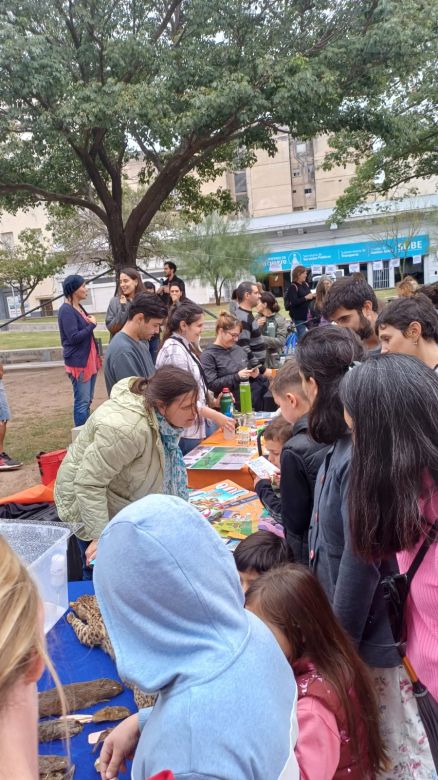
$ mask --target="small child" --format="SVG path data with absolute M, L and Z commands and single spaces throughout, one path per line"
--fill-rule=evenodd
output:
M 372 680 L 368 670 L 357 654 L 352 643 L 336 619 L 321 585 L 308 569 L 299 565 L 288 565 L 267 572 L 253 581 L 246 594 L 246 607 L 264 621 L 272 631 L 293 668 L 298 688 L 298 703 L 297 710 L 299 734 L 295 750 L 301 774 L 301 780 L 340 780 L 347 777 L 351 780 L 374 780 L 378 772 L 385 769 L 387 760 L 379 729 L 379 712 Z
M 268 460 L 280 470 L 280 459 L 283 446 L 290 438 L 292 434 L 292 427 L 290 423 L 286 421 L 281 414 L 272 420 L 266 427 L 263 434 L 264 442 L 264 447 L 268 454 Z M 276 522 L 282 523 L 281 510 L 281 500 L 279 490 L 279 477 L 275 477 L 263 479 L 258 477 L 254 477 L 254 485 L 259 498 L 264 507 L 268 510 L 271 515 Z
M 295 560 L 308 565 L 308 548 L 307 537 L 313 507 L 314 489 L 317 473 L 329 449 L 326 445 L 314 442 L 309 435 L 307 417 L 310 407 L 301 385 L 301 379 L 296 360 L 290 357 L 279 371 L 271 383 L 271 391 L 284 419 L 293 426 L 291 436 L 283 446 L 280 457 L 280 504 L 275 511 L 281 512 L 281 518 L 287 541 L 293 552 Z M 268 493 L 273 491 L 268 480 L 255 481 L 255 489 L 261 501 L 265 504 L 269 501 Z
M 292 553 L 284 538 L 271 531 L 261 530 L 248 536 L 239 543 L 234 551 L 234 558 L 239 574 L 242 588 L 245 593 L 255 579 L 272 568 L 293 562 Z

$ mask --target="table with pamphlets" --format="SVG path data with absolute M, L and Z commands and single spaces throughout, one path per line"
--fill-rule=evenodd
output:
M 231 480 L 247 490 L 253 490 L 253 480 L 246 463 L 257 456 L 256 433 L 257 428 L 266 424 L 274 415 L 270 413 L 254 415 L 254 423 L 253 427 L 254 435 L 248 447 L 239 445 L 237 436 L 231 439 L 225 439 L 222 429 L 218 429 L 214 434 L 203 440 L 199 446 L 186 455 L 184 459 L 187 469 L 189 488 L 196 489 L 204 488 L 216 481 Z

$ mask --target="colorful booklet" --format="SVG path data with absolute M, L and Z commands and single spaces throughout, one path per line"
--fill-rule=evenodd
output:
M 225 480 L 199 490 L 194 490 L 189 492 L 189 502 L 200 511 L 224 539 L 237 541 L 258 530 L 258 523 L 263 511 L 263 507 L 255 493 L 246 490 L 230 480 Z
M 274 465 L 263 455 L 248 462 L 247 464 L 250 469 L 255 475 L 261 479 L 270 479 L 275 476 L 278 476 L 280 472 L 278 468 Z

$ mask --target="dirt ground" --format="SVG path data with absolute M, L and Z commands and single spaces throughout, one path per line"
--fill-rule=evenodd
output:
M 35 456 L 39 451 L 48 451 L 67 446 L 70 440 L 70 430 L 73 425 L 72 411 L 73 405 L 72 387 L 63 367 L 45 369 L 19 370 L 9 370 L 5 367 L 4 382 L 13 419 L 8 424 L 5 445 L 5 450 L 13 457 L 24 461 L 25 465 L 20 470 L 0 473 L 0 497 L 4 497 L 35 484 L 41 480 Z M 97 379 L 93 409 L 107 398 L 102 370 Z

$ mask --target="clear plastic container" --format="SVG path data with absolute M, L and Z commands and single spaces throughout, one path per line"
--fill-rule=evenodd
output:
M 71 531 L 67 528 L 54 525 L 44 525 L 0 522 L 0 533 L 28 567 L 29 572 L 37 584 L 44 608 L 44 630 L 46 634 L 66 611 L 68 607 L 67 554 L 67 544 Z

